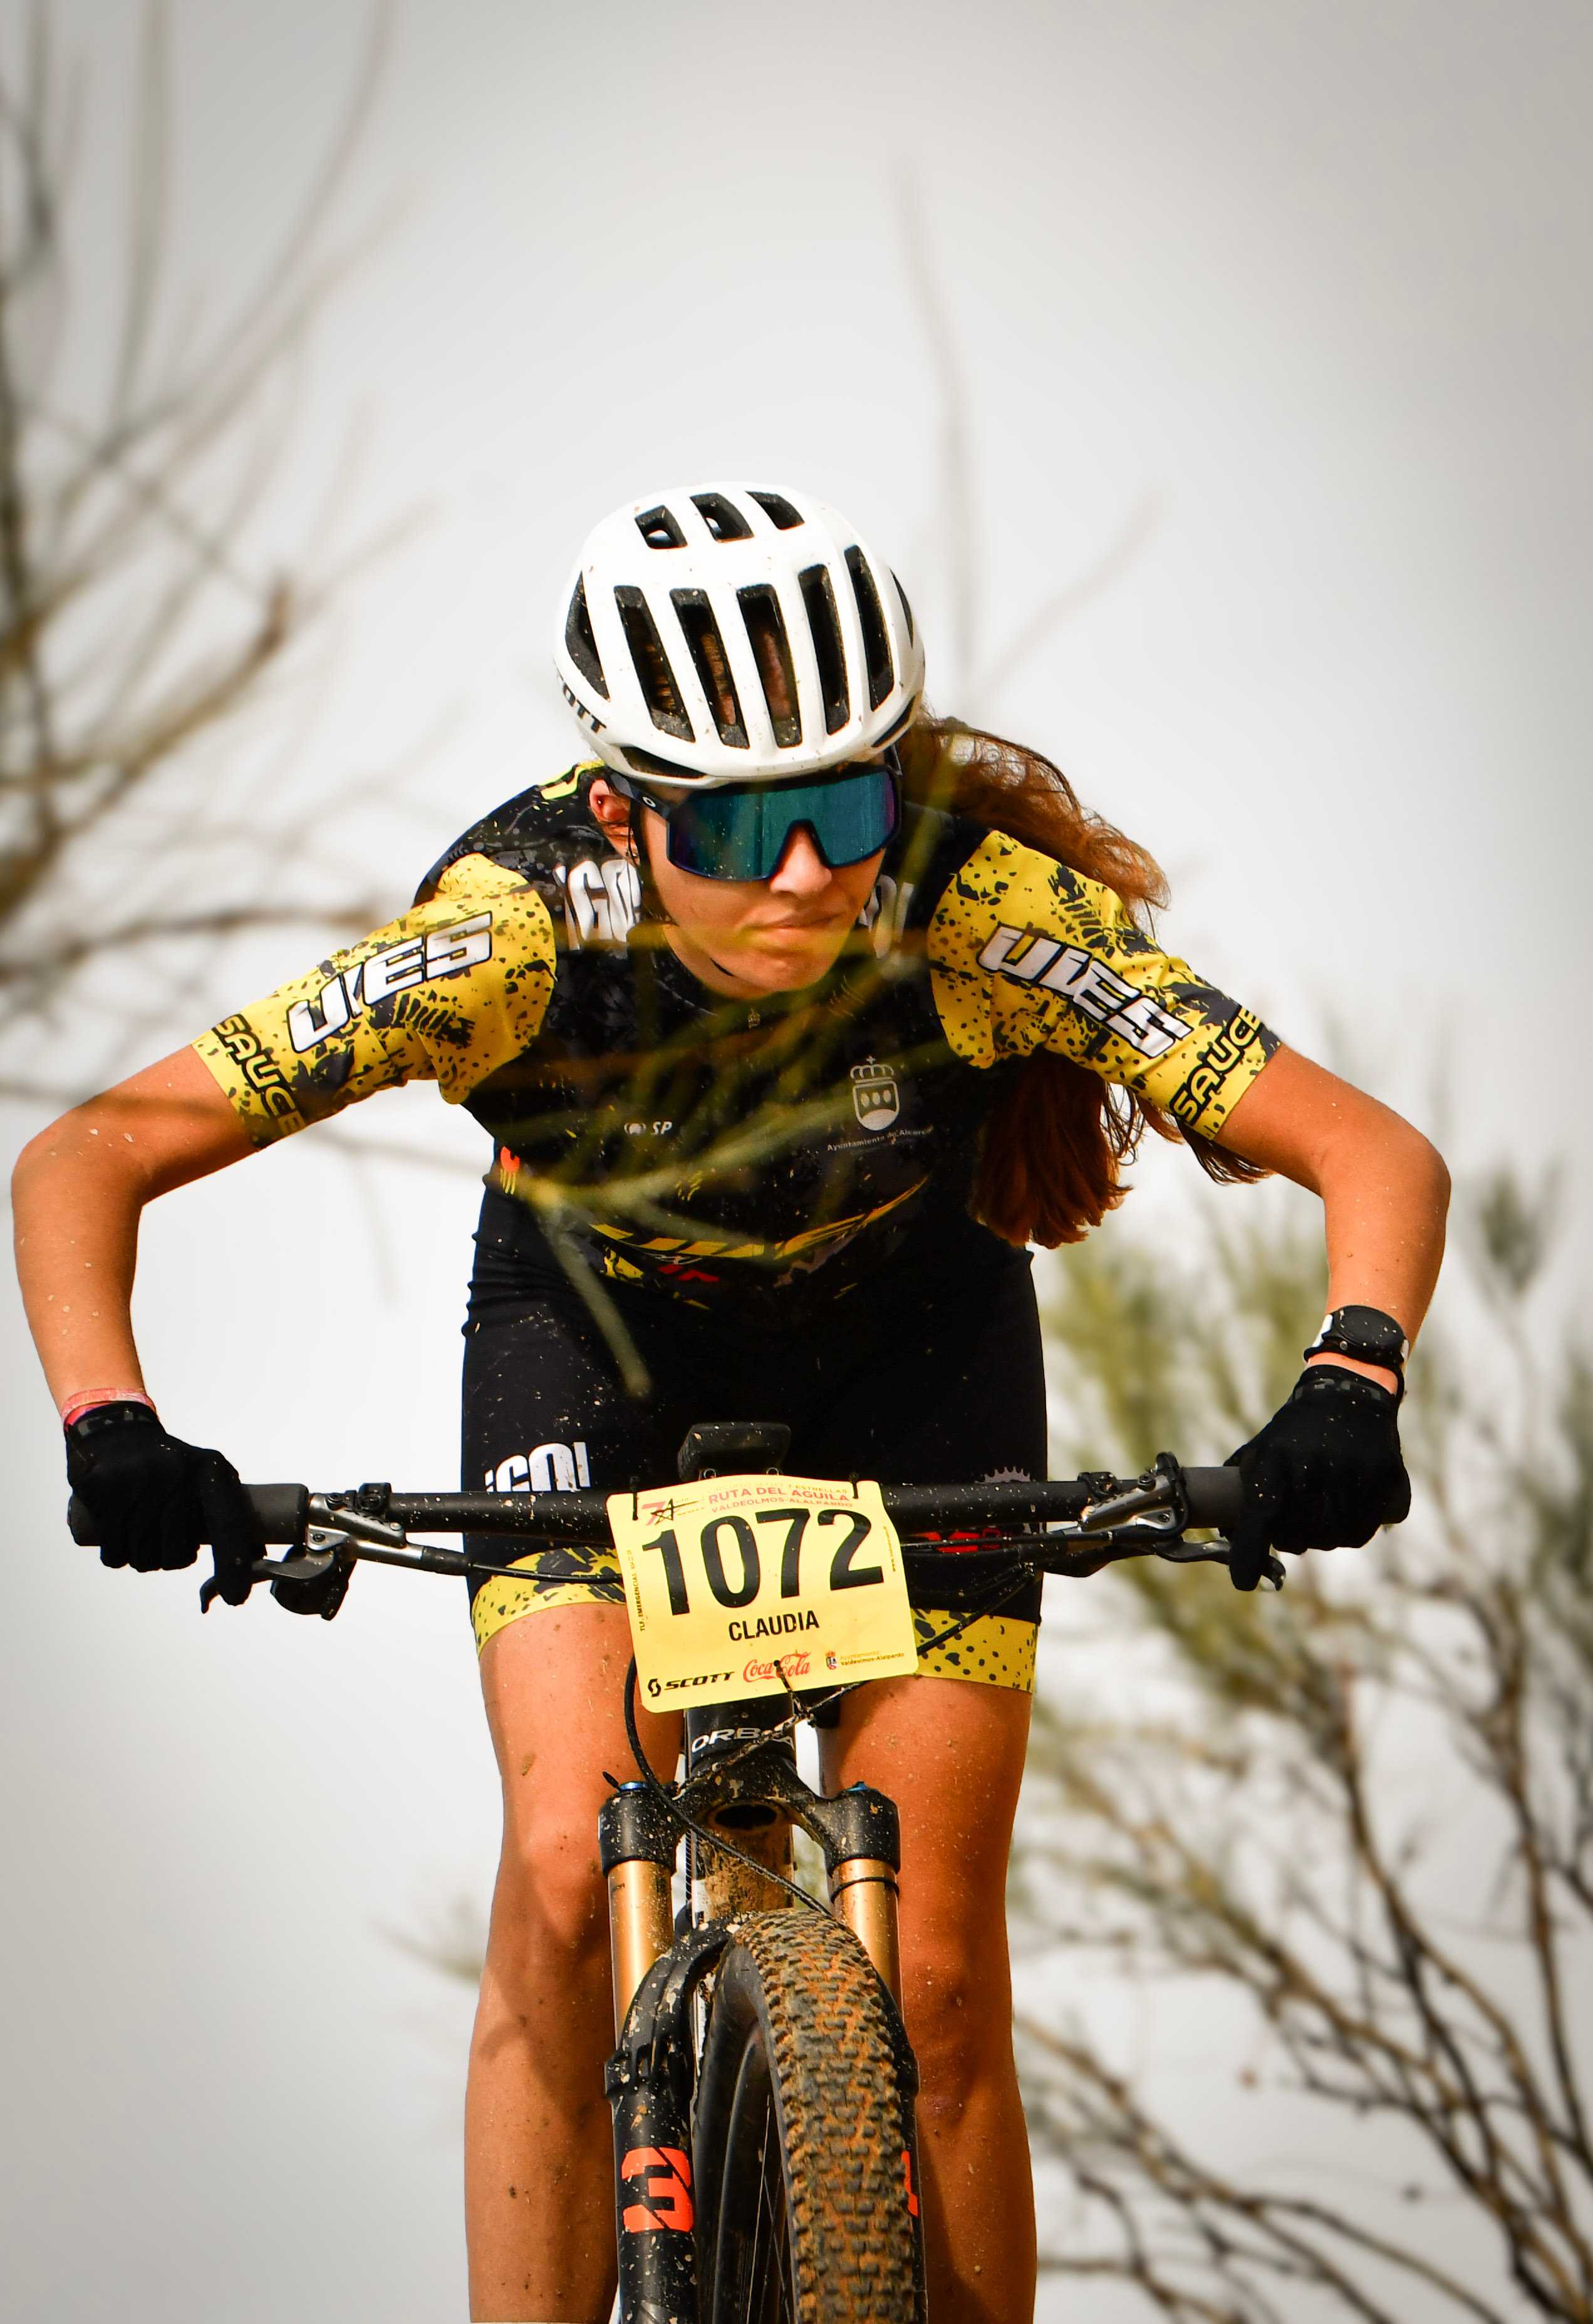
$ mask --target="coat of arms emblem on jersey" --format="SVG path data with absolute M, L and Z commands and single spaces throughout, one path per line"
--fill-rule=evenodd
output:
M 899 1090 L 893 1066 L 870 1060 L 851 1069 L 854 1110 L 862 1128 L 871 1131 L 884 1131 L 896 1120 L 900 1111 Z

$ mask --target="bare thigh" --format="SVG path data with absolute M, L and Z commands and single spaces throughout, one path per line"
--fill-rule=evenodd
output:
M 827 1790 L 864 1780 L 895 1800 L 902 1823 L 901 1927 L 904 2014 L 929 2093 L 939 2084 L 954 2090 L 988 2071 L 1007 2071 L 1011 2041 L 1005 1884 L 1029 1730 L 1032 1699 L 1021 1691 L 923 1675 L 879 1683 L 847 1699 L 839 1728 L 821 1736 L 821 1751 Z
M 878 1683 L 845 1698 L 839 1725 L 820 1737 L 826 1789 L 834 1790 L 861 1779 L 885 1792 L 899 1806 L 903 1834 L 903 1918 L 921 1921 L 951 1914 L 973 1924 L 994 1921 L 1005 1930 L 1005 1876 L 1030 1728 L 1031 1697 L 1018 1690 L 922 1675 Z
M 621 1608 L 593 1604 L 539 1611 L 506 1626 L 490 1640 L 480 1659 L 483 1696 L 504 1791 L 505 1841 L 532 1839 L 549 1864 L 579 1865 L 583 1877 L 597 1882 L 597 1818 L 612 1775 L 623 1782 L 635 1775 L 624 1718 L 624 1686 L 631 1649 L 626 1615 Z M 639 1706 L 640 1733 L 651 1763 L 664 1776 L 671 1775 L 679 1748 L 680 1718 L 660 1718 Z

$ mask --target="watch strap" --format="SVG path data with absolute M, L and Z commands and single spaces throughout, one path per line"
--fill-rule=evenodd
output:
M 1398 1321 L 1385 1312 L 1366 1305 L 1350 1305 L 1330 1311 L 1325 1317 L 1317 1337 L 1303 1352 L 1307 1359 L 1320 1353 L 1336 1353 L 1393 1370 L 1402 1377 L 1410 1345 Z

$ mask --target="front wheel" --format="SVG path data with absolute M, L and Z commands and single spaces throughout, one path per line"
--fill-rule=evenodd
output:
M 918 2324 L 924 2313 L 912 2102 L 917 2076 L 895 2005 L 851 1933 L 827 1914 L 800 1908 L 755 1917 L 745 1923 L 719 1964 L 699 2075 L 694 2130 L 701 2324 Z

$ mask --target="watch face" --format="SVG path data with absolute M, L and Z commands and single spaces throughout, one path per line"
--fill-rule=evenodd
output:
M 1324 1320 L 1315 1346 L 1350 1355 L 1363 1361 L 1380 1362 L 1395 1369 L 1403 1363 L 1409 1346 L 1397 1322 L 1381 1311 L 1364 1306 L 1349 1305 L 1329 1313 Z

